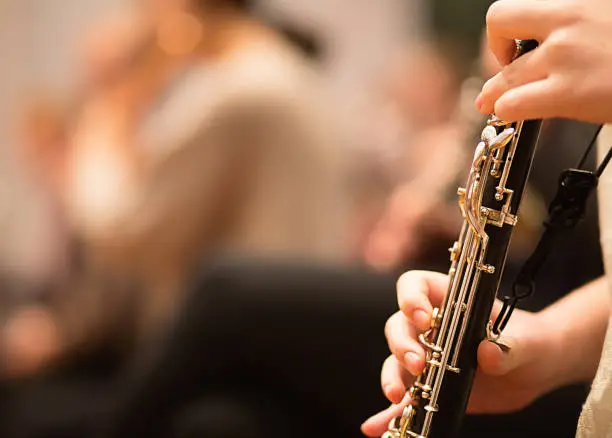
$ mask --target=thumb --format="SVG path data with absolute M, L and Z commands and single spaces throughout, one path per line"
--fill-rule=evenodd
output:
M 393 404 L 383 411 L 371 417 L 361 425 L 361 430 L 363 434 L 369 437 L 380 437 L 386 432 L 392 419 L 401 415 L 405 406 L 407 406 L 410 401 L 409 393 L 407 391 L 401 403 L 397 404 Z
M 477 356 L 479 368 L 486 374 L 496 376 L 506 374 L 515 368 L 516 356 L 516 348 L 520 349 L 520 343 L 511 333 L 513 320 L 503 333 L 501 337 L 494 342 L 486 339 L 479 345 Z M 502 302 L 498 299 L 494 303 L 491 315 L 491 321 L 495 321 L 499 318 L 502 308 Z
M 392 419 L 401 415 L 406 403 L 395 404 L 383 411 L 373 416 L 364 422 L 361 426 L 361 430 L 363 434 L 369 437 L 380 437 L 386 432 Z
M 484 373 L 493 376 L 499 376 L 504 375 L 525 364 L 530 360 L 529 356 L 533 351 L 532 347 L 533 341 L 532 337 L 533 333 L 530 322 L 531 314 L 522 310 L 516 309 L 503 333 L 497 340 L 493 341 L 486 339 L 479 345 L 477 356 L 479 366 Z M 493 308 L 491 321 L 495 321 L 500 315 L 502 304 L 499 300 L 495 301 Z
M 481 370 L 486 374 L 496 376 L 504 375 L 521 365 L 521 351 L 520 342 L 513 338 L 505 336 L 494 342 L 489 340 L 485 340 L 479 345 L 478 352 L 478 363 Z
M 478 353 L 478 364 L 482 371 L 486 374 L 494 376 L 499 376 L 507 374 L 516 369 L 524 365 L 529 361 L 532 350 L 529 345 L 531 341 L 528 330 L 525 329 L 522 312 L 519 309 L 513 317 L 508 326 L 499 339 L 494 341 L 486 339 L 479 344 Z

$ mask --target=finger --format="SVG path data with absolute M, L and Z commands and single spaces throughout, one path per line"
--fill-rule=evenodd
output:
M 487 34 L 490 48 L 502 67 L 508 64 L 512 61 L 516 49 L 515 40 L 527 39 L 544 40 L 552 31 L 566 22 L 571 12 L 551 1 L 545 0 L 499 0 L 491 5 L 488 11 L 486 19 L 487 23 Z
M 434 306 L 440 306 L 446 293 L 448 286 L 448 276 L 439 273 L 424 271 L 409 271 L 401 276 L 397 283 L 398 297 L 398 302 L 400 309 L 410 322 L 416 326 L 419 330 L 427 330 L 430 325 Z
M 531 347 L 528 345 L 531 341 L 529 336 L 525 336 L 524 330 L 525 322 L 523 321 L 520 326 L 510 324 L 504 331 L 501 337 L 495 343 L 487 340 L 482 341 L 478 349 L 478 362 L 479 366 L 484 373 L 493 376 L 501 376 L 506 374 L 525 364 L 530 358 L 529 352 Z M 499 344 L 503 344 L 506 347 L 502 349 Z
M 415 328 L 407 319 L 403 313 L 398 312 L 389 318 L 385 327 L 385 332 L 389 345 L 391 351 L 399 363 L 409 371 L 412 375 L 416 376 L 423 370 L 425 363 L 425 353 L 423 348 L 417 339 L 417 333 Z
M 400 403 L 405 396 L 409 384 L 410 386 L 412 380 L 410 375 L 406 370 L 397 360 L 394 356 L 389 356 L 385 361 L 381 373 L 381 383 L 385 396 L 393 403 Z
M 373 232 L 367 241 L 364 252 L 364 256 L 369 266 L 370 266 L 376 269 L 385 270 L 391 268 L 397 259 L 397 244 L 393 238 L 393 233 L 388 229 L 381 228 Z
M 494 113 L 503 120 L 512 121 L 554 118 L 564 116 L 567 96 L 571 93 L 566 93 L 562 84 L 550 78 L 543 80 L 532 82 L 510 90 L 502 95 L 495 104 Z
M 479 346 L 478 351 L 478 362 L 481 369 L 485 374 L 496 376 L 501 376 L 512 370 L 511 363 L 507 358 L 512 348 L 509 344 L 510 350 L 507 352 L 502 351 L 499 345 L 493 343 L 485 339 Z M 507 345 L 508 341 L 504 337 L 503 343 Z
M 387 431 L 389 424 L 393 418 L 401 415 L 404 408 L 408 402 L 408 398 L 406 397 L 405 401 L 399 404 L 394 404 L 385 410 L 371 417 L 362 424 L 361 429 L 366 436 L 373 437 L 379 437 Z
M 481 92 L 476 101 L 476 105 L 480 112 L 484 114 L 491 114 L 494 110 L 496 101 L 504 94 L 510 90 L 529 83 L 545 79 L 547 76 L 546 65 L 542 60 L 543 57 L 540 51 L 536 50 L 526 54 L 509 64 L 500 72 L 485 83 Z

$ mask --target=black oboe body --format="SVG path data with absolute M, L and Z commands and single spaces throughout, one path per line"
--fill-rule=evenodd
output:
M 485 337 L 494 338 L 490 316 L 502 276 L 512 234 L 519 217 L 519 207 L 530 171 L 542 121 L 529 121 L 510 123 L 491 117 L 483 130 L 471 166 L 466 186 L 458 191 L 460 206 L 464 222 L 459 238 L 451 250 L 450 285 L 443 305 L 434 311 L 430 330 L 419 336 L 426 351 L 426 366 L 409 391 L 411 401 L 402 414 L 391 422 L 384 438 L 452 438 L 457 436 L 465 413 L 477 366 L 477 347 Z M 537 46 L 536 42 L 525 42 L 519 49 L 519 54 Z

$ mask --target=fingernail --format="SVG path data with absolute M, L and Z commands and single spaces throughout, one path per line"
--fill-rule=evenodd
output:
M 509 344 L 502 338 L 497 338 L 499 339 L 492 339 L 489 341 L 496 345 L 500 348 L 502 352 L 507 353 L 511 350 L 511 348 Z
M 431 321 L 431 317 L 430 316 L 426 311 L 421 309 L 418 309 L 414 311 L 413 316 L 413 323 L 422 329 L 427 329 L 430 325 Z
M 419 355 L 413 352 L 409 352 L 405 354 L 405 363 L 408 370 L 414 376 L 418 375 L 421 371 L 421 367 L 420 365 L 421 359 Z
M 383 391 L 387 399 L 392 403 L 397 403 L 401 402 L 401 398 L 403 397 L 403 393 L 400 393 L 398 388 L 394 387 L 392 384 L 388 384 L 383 387 Z

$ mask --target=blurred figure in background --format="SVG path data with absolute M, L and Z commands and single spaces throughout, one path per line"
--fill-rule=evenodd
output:
M 39 293 L 58 288 L 66 279 L 70 263 L 69 230 L 62 211 L 61 201 L 59 196 L 64 168 L 64 160 L 68 140 L 66 126 L 68 115 L 66 109 L 51 96 L 42 96 L 38 99 L 27 103 L 23 109 L 18 129 L 21 135 L 20 146 L 16 152 L 25 172 L 34 185 L 39 188 L 49 208 L 49 226 L 48 239 L 40 243 L 39 252 L 47 254 L 48 264 L 46 279 Z
M 64 211 L 72 232 L 80 242 L 84 269 L 73 274 L 71 286 L 48 306 L 32 306 L 16 313 L 3 332 L 3 361 L 9 376 L 27 375 L 62 358 L 109 350 L 121 356 L 133 342 L 161 329 L 171 316 L 191 272 L 203 261 L 223 252 L 273 257 L 293 257 L 339 263 L 348 261 L 352 244 L 349 237 L 353 197 L 349 193 L 347 160 L 340 156 L 331 114 L 322 103 L 317 75 L 309 63 L 281 35 L 249 16 L 247 2 L 238 0 L 144 1 L 141 17 L 135 18 L 137 27 L 126 26 L 125 41 L 91 61 L 90 85 L 65 129 L 69 132 L 65 155 L 58 171 Z M 33 339 L 44 340 L 47 349 L 39 351 Z M 93 39 L 95 48 L 105 41 Z
M 386 107 L 383 114 L 379 138 L 387 155 L 387 168 L 393 176 L 395 189 L 388 201 L 384 212 L 366 245 L 365 256 L 370 264 L 381 269 L 398 268 L 404 265 L 425 262 L 425 254 L 434 241 L 441 239 L 444 246 L 456 232 L 460 217 L 457 208 L 449 208 L 448 197 L 450 189 L 454 193 L 462 162 L 467 158 L 464 147 L 467 132 L 460 106 L 461 86 L 465 60 L 461 60 L 459 54 L 452 56 L 450 47 L 432 42 L 422 44 L 412 52 L 403 54 L 392 70 Z M 438 248 L 437 244 L 431 252 L 435 253 Z

